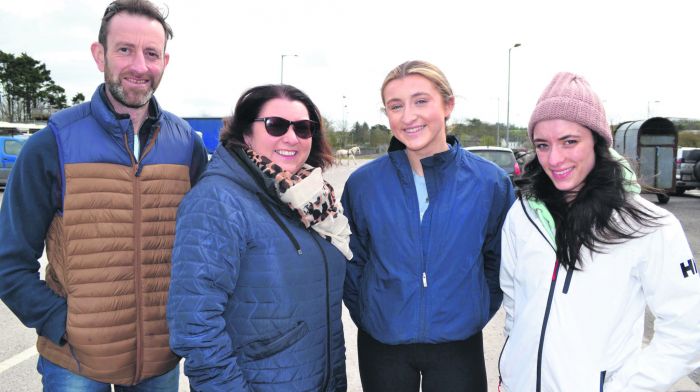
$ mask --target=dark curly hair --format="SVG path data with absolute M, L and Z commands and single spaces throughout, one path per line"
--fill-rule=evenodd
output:
M 321 115 L 317 107 L 305 93 L 293 86 L 281 84 L 282 85 L 264 85 L 251 88 L 242 94 L 235 107 L 233 115 L 224 120 L 224 125 L 220 133 L 220 141 L 223 146 L 232 151 L 237 147 L 245 147 L 244 135 L 251 135 L 254 119 L 258 117 L 263 106 L 270 100 L 278 98 L 301 102 L 306 108 L 309 114 L 309 119 L 319 124 L 318 131 L 312 137 L 311 151 L 306 163 L 314 167 L 326 168 L 334 162 L 331 148 L 327 138 Z
M 602 252 L 601 245 L 618 244 L 626 240 L 640 237 L 645 234 L 640 228 L 658 226 L 658 216 L 648 209 L 629 199 L 626 189 L 625 170 L 630 170 L 614 157 L 610 153 L 605 140 L 593 131 L 594 143 L 595 165 L 586 178 L 583 186 L 572 201 L 566 201 L 567 192 L 558 190 L 543 169 L 536 155 L 525 167 L 525 174 L 516 183 L 520 197 L 539 199 L 544 202 L 554 219 L 556 230 L 555 240 L 557 257 L 560 263 L 567 268 L 582 269 L 580 253 L 583 246 L 593 252 Z M 613 213 L 618 213 L 617 217 L 613 218 Z

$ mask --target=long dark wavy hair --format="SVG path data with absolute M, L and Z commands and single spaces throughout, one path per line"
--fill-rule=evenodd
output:
M 611 155 L 605 140 L 593 131 L 594 143 L 595 165 L 586 178 L 583 186 L 572 201 L 566 201 L 567 193 L 557 189 L 542 167 L 536 156 L 525 166 L 525 173 L 522 178 L 516 181 L 520 197 L 539 199 L 544 202 L 553 217 L 556 229 L 555 237 L 557 258 L 565 268 L 582 269 L 581 255 L 582 246 L 593 252 L 602 252 L 601 245 L 617 244 L 645 235 L 643 228 L 660 226 L 659 217 L 647 208 L 631 200 L 625 188 L 626 182 L 624 171 L 630 170 Z
M 236 104 L 233 115 L 224 120 L 224 125 L 220 133 L 220 143 L 231 151 L 237 147 L 245 147 L 244 135 L 251 135 L 254 119 L 258 117 L 263 106 L 272 99 L 279 98 L 300 102 L 306 107 L 310 119 L 318 124 L 318 130 L 312 137 L 311 151 L 306 163 L 314 167 L 326 168 L 334 162 L 331 148 L 327 139 L 322 117 L 317 107 L 305 93 L 293 86 L 282 84 L 280 85 L 264 85 L 251 88 L 243 93 Z

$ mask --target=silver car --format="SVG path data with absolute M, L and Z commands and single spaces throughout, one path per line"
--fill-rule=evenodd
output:
M 512 150 L 508 148 L 489 146 L 471 146 L 469 147 L 465 147 L 465 149 L 494 163 L 506 171 L 512 181 L 521 174 L 521 170 Z
M 700 189 L 700 148 L 679 147 L 677 151 L 676 168 L 676 194 L 678 195 L 682 194 L 687 190 L 696 189 Z

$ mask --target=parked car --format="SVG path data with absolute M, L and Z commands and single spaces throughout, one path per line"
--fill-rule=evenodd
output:
M 683 194 L 687 190 L 696 189 L 700 189 L 700 148 L 679 147 L 677 151 L 676 164 L 676 194 L 679 195 Z
M 469 147 L 465 147 L 465 149 L 494 163 L 503 169 L 509 176 L 512 181 L 521 174 L 520 166 L 517 162 L 513 152 L 511 149 L 507 148 L 491 146 L 473 146 Z
M 28 135 L 18 135 L 14 136 L 0 136 L 0 188 L 4 188 L 7 182 L 8 177 L 12 167 L 21 149 L 28 138 Z

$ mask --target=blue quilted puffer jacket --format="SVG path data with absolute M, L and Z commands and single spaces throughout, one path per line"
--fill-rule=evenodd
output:
M 346 391 L 345 352 L 341 315 L 342 292 L 346 260 L 336 248 L 290 215 L 290 211 L 267 193 L 262 176 L 254 170 L 241 151 L 232 153 L 219 145 L 199 183 L 185 196 L 178 210 L 175 243 L 172 256 L 172 277 L 167 310 L 171 346 L 174 352 L 185 358 L 185 371 L 193 391 Z

